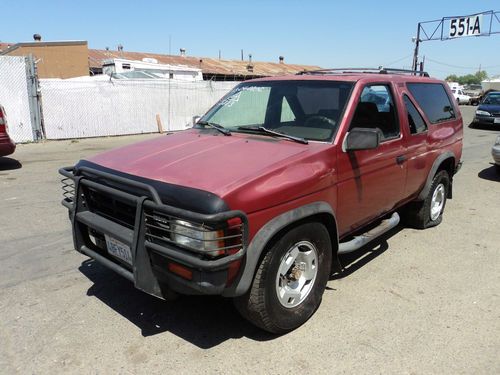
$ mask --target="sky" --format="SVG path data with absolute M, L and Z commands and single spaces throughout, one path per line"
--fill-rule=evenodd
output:
M 214 0 L 152 1 L 146 0 L 64 1 L 0 0 L 2 11 L 0 26 L 0 42 L 32 41 L 33 33 L 41 34 L 44 41 L 67 40 L 87 40 L 90 48 L 103 49 L 107 47 L 115 50 L 120 43 L 128 51 L 179 54 L 179 48 L 185 48 L 188 55 L 217 58 L 220 50 L 223 59 L 240 59 L 242 48 L 246 59 L 250 53 L 254 61 L 277 61 L 281 54 L 287 63 L 315 65 L 326 68 L 337 67 L 369 67 L 388 66 L 407 69 L 411 67 L 414 45 L 411 38 L 416 36 L 418 23 L 450 16 L 468 15 L 489 10 L 500 11 L 500 1 L 470 0 L 369 1 L 269 0 L 238 1 Z M 450 74 L 462 75 L 476 72 L 480 67 L 491 76 L 500 75 L 500 33 L 492 36 L 462 38 L 445 41 L 426 41 L 421 43 L 419 57 L 425 56 L 425 70 L 435 77 L 443 78 Z M 491 30 L 500 31 L 500 22 L 494 20 Z

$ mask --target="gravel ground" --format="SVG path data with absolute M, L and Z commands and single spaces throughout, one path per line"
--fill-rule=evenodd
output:
M 137 291 L 130 283 L 74 251 L 66 211 L 60 204 L 59 167 L 73 164 L 80 158 L 106 149 L 159 135 L 148 135 L 20 145 L 12 158 L 0 158 L 0 374 L 21 373 L 187 373 L 381 373 L 500 374 L 500 251 L 500 180 L 491 164 L 490 149 L 499 130 L 466 128 L 462 169 L 455 178 L 454 199 L 448 202 L 443 223 L 438 227 L 423 231 L 398 228 L 366 250 L 341 258 L 347 267 L 343 274 L 332 277 L 318 311 L 304 326 L 284 336 L 274 336 L 262 332 L 240 318 L 229 301 L 221 298 L 186 297 L 168 304 Z M 462 111 L 467 125 L 470 121 L 475 107 L 463 106 Z

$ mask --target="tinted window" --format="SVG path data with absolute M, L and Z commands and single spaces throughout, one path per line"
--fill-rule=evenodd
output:
M 409 90 L 431 123 L 437 123 L 455 118 L 454 108 L 443 86 L 438 83 L 408 83 L 407 86 Z
M 414 134 L 425 132 L 427 130 L 427 126 L 424 120 L 416 108 L 408 97 L 404 94 L 404 102 L 406 107 L 409 125 L 411 133 Z
M 382 140 L 393 138 L 399 136 L 400 132 L 398 123 L 395 116 L 394 106 L 391 94 L 388 86 L 382 85 L 368 85 L 363 90 L 350 127 L 351 129 L 355 127 L 368 128 L 377 128 L 381 130 L 382 134 Z
M 500 93 L 496 92 L 494 93 L 489 93 L 484 99 L 482 103 L 485 104 L 489 104 L 500 105 Z

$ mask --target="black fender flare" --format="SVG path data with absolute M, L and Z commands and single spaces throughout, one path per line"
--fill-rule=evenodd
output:
M 432 181 L 439 168 L 444 161 L 450 158 L 456 159 L 455 154 L 450 151 L 446 151 L 446 152 L 438 156 L 434 162 L 430 170 L 425 184 L 423 188 L 418 196 L 416 200 L 419 201 L 425 200 L 425 199 L 429 193 L 432 183 Z M 450 179 L 453 177 L 451 174 Z
M 323 201 L 319 201 L 287 211 L 272 219 L 259 229 L 248 246 L 244 263 L 242 266 L 243 270 L 235 281 L 231 287 L 224 289 L 223 296 L 230 297 L 240 296 L 247 292 L 251 285 L 261 255 L 269 242 L 278 232 L 296 222 L 318 214 L 326 214 L 331 215 L 335 223 L 335 231 L 337 238 L 333 238 L 332 242 L 338 241 L 337 221 L 331 205 Z M 333 261 L 338 263 L 337 254 L 335 250 L 333 255 Z

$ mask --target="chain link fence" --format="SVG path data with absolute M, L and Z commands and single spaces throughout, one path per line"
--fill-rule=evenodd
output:
M 29 58 L 20 56 L 0 56 L 0 102 L 6 110 L 9 129 L 9 134 L 15 142 L 24 142 L 33 141 L 35 138 L 33 130 L 34 129 L 32 115 L 30 109 L 31 93 L 31 80 L 29 70 Z
M 165 131 L 183 130 L 192 123 L 193 116 L 203 114 L 219 99 L 237 84 L 237 82 L 223 82 L 201 81 L 190 82 L 171 80 L 121 80 L 102 77 L 101 79 L 65 80 L 40 79 L 45 134 L 47 139 L 63 139 L 159 132 L 159 121 Z

